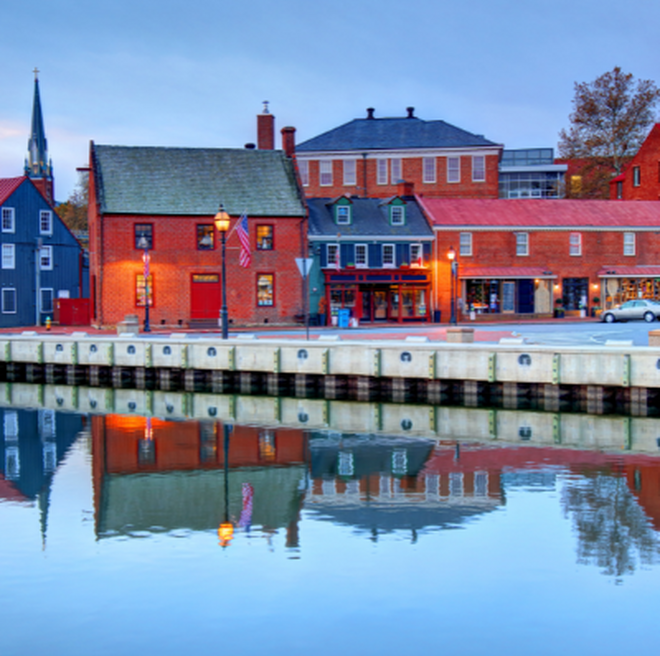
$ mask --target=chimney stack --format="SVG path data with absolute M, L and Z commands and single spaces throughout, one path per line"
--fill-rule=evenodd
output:
M 264 106 L 263 113 L 257 116 L 257 141 L 258 149 L 263 150 L 274 150 L 274 115 L 270 114 L 268 107 L 268 101 L 264 101 Z
M 285 153 L 287 157 L 292 158 L 295 154 L 295 137 L 296 127 L 285 127 L 281 129 L 282 139 L 282 148 Z
M 414 196 L 414 183 L 402 180 L 399 180 L 397 184 L 397 194 L 399 197 Z
M 372 120 L 370 119 L 374 119 L 374 113 L 375 109 L 373 108 L 367 108 L 367 119 Z
M 407 107 L 407 118 L 415 118 L 414 113 L 414 107 Z

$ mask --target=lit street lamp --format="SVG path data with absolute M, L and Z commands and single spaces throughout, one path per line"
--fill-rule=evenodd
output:
M 222 299 L 222 304 L 220 312 L 222 339 L 228 339 L 228 313 L 226 299 L 226 274 L 225 257 L 226 235 L 229 229 L 230 219 L 221 202 L 218 211 L 214 219 L 216 229 L 221 234 L 222 250 L 222 285 L 221 289 Z
M 451 300 L 450 313 L 450 325 L 456 325 L 457 321 L 456 313 L 457 313 L 456 303 L 457 299 L 457 285 L 458 263 L 456 256 L 456 252 L 451 245 L 446 255 L 450 262 L 451 271 L 450 274 L 450 296 Z
M 149 241 L 143 233 L 138 242 L 138 247 L 143 249 L 143 262 L 144 266 L 143 270 L 144 286 L 145 307 L 144 332 L 151 332 L 149 315 L 150 307 L 149 282 L 150 266 Z

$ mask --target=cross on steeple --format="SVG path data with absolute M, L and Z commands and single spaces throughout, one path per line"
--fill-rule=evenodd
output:
M 38 73 L 40 72 L 38 68 L 36 66 L 33 71 L 35 75 L 35 82 L 38 78 Z

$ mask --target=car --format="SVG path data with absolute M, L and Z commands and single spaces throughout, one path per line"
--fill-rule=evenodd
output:
M 625 321 L 638 319 L 642 319 L 648 322 L 654 322 L 660 315 L 660 302 L 652 299 L 638 299 L 625 302 L 619 305 L 601 312 L 601 321 L 609 323 L 617 321 Z

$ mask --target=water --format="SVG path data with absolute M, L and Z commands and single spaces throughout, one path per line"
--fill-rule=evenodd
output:
M 583 437 L 596 448 L 465 441 L 434 435 L 363 434 L 224 424 L 220 421 L 166 421 L 132 415 L 93 416 L 0 407 L 0 527 L 0 610 L 3 654 L 179 654 L 183 653 L 396 654 L 418 650 L 447 654 L 621 654 L 632 645 L 643 648 L 656 644 L 660 581 L 660 456 L 598 446 L 598 435 Z

